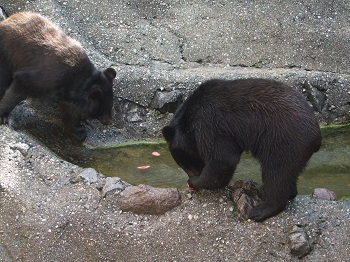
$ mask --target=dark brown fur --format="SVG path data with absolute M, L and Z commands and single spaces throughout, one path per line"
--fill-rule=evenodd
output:
M 163 128 L 163 134 L 166 139 L 171 153 L 176 162 L 186 171 L 189 176 L 188 184 L 193 189 L 208 189 L 225 187 L 229 182 L 240 160 L 241 153 L 246 150 L 251 152 L 259 161 L 261 165 L 265 202 L 255 207 L 250 214 L 250 218 L 256 221 L 262 221 L 281 212 L 285 207 L 288 200 L 294 198 L 297 194 L 297 180 L 313 153 L 317 151 L 321 144 L 321 135 L 319 125 L 310 107 L 302 95 L 284 83 L 265 79 L 243 79 L 234 81 L 216 80 L 211 80 L 201 84 L 176 112 L 169 125 Z
M 78 42 L 67 35 L 62 29 L 46 18 L 36 13 L 28 12 L 22 12 L 13 15 L 0 23 L 0 123 L 6 122 L 8 115 L 17 104 L 28 97 L 33 97 L 43 99 L 49 99 L 60 102 L 63 114 L 63 118 L 66 128 L 76 137 L 80 140 L 86 139 L 86 132 L 80 121 L 87 119 L 98 119 L 104 124 L 110 123 L 111 119 L 113 100 L 112 82 L 116 75 L 115 69 L 109 68 L 102 72 L 98 71 L 91 62 L 83 48 Z

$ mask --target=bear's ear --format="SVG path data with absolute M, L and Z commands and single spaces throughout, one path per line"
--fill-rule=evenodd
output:
M 106 68 L 108 69 L 104 70 L 104 72 L 103 72 L 108 79 L 112 82 L 113 82 L 113 80 L 116 76 L 116 71 L 112 68 Z
M 171 141 L 174 138 L 175 134 L 175 129 L 173 127 L 169 126 L 165 126 L 164 128 L 163 126 L 162 133 L 164 137 L 167 141 Z

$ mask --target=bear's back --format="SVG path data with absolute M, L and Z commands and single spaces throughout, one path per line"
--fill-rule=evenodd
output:
M 215 79 L 209 80 L 201 84 L 186 101 L 187 105 L 183 106 L 191 110 L 195 109 L 202 110 L 218 110 L 224 113 L 245 112 L 256 113 L 260 116 L 266 116 L 271 117 L 275 114 L 280 115 L 287 114 L 291 116 L 302 111 L 309 115 L 313 115 L 311 108 L 303 96 L 296 90 L 284 83 L 275 80 L 256 78 L 247 78 L 249 79 L 225 80 Z
M 86 54 L 79 42 L 70 37 L 58 26 L 46 18 L 37 13 L 29 12 L 21 12 L 13 15 L 0 23 L 0 41 L 3 51 L 15 64 L 19 64 L 18 61 L 25 61 L 28 65 L 30 63 L 32 55 L 41 56 L 43 60 L 46 57 L 59 57 L 59 60 L 70 66 L 76 66 L 82 63 L 82 61 L 86 60 Z
M 184 131 L 193 129 L 204 130 L 210 129 L 212 133 L 217 133 L 228 132 L 245 144 L 243 147 L 250 150 L 256 146 L 256 142 L 260 141 L 264 137 L 274 137 L 275 144 L 282 143 L 285 136 L 294 137 L 308 137 L 312 140 L 315 140 L 315 148 L 319 147 L 320 141 L 320 134 L 319 125 L 311 107 L 301 93 L 284 83 L 273 80 L 265 79 L 252 78 L 248 79 L 226 80 L 215 79 L 207 81 L 200 85 L 186 101 L 180 106 L 170 125 L 179 127 Z

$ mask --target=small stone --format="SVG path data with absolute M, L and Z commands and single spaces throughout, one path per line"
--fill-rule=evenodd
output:
M 95 169 L 91 168 L 90 168 L 83 169 L 85 170 L 78 175 L 81 177 L 82 177 L 84 182 L 93 183 L 97 182 L 98 181 L 99 175 L 97 171 Z
M 30 147 L 28 144 L 22 143 L 17 143 L 12 145 L 9 147 L 13 150 L 17 150 L 21 152 L 20 153 L 24 156 L 26 156 Z
M 79 183 L 83 181 L 83 178 L 79 176 L 79 174 L 77 175 L 73 175 L 69 180 L 70 183 L 74 184 Z
M 289 238 L 291 253 L 299 258 L 301 258 L 305 256 L 311 252 L 311 247 L 307 239 L 307 235 L 306 234 L 302 228 L 296 225 L 294 225 L 289 234 Z
M 103 197 L 107 195 L 105 194 L 112 192 L 113 190 L 117 190 L 122 191 L 124 190 L 126 186 L 124 182 L 118 177 L 107 177 L 106 180 L 106 182 L 102 190 L 102 195 Z
M 326 200 L 332 201 L 336 201 L 337 199 L 336 193 L 332 191 L 325 188 L 317 188 L 313 190 L 312 197 L 314 198 Z

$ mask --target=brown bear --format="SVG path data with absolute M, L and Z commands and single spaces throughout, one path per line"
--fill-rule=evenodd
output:
M 319 124 L 315 117 L 311 108 L 303 96 L 291 87 L 278 81 L 263 79 L 241 79 L 232 81 L 214 79 L 203 83 L 194 92 L 177 110 L 169 125 L 164 127 L 162 131 L 174 160 L 189 176 L 188 184 L 191 189 L 210 189 L 226 187 L 232 177 L 243 151 L 250 151 L 255 158 L 259 160 L 261 166 L 264 196 L 264 202 L 253 208 L 249 217 L 256 221 L 262 221 L 279 213 L 284 209 L 289 199 L 293 199 L 297 194 L 297 180 L 313 153 L 319 150 L 321 143 L 321 136 Z
M 86 131 L 80 121 L 88 119 L 97 119 L 104 124 L 110 124 L 112 117 L 113 95 L 113 81 L 117 72 L 111 67 L 102 72 L 97 70 L 89 59 L 81 44 L 70 37 L 60 28 L 48 19 L 36 13 L 30 12 L 21 12 L 13 15 L 0 23 L 0 124 L 6 123 L 9 114 L 17 104 L 28 97 L 53 100 L 59 102 L 63 113 L 63 119 L 66 129 L 82 142 L 86 137 Z

